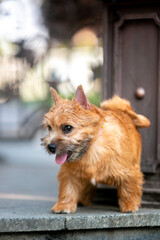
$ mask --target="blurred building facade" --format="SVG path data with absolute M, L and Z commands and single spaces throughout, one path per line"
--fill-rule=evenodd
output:
M 45 132 L 42 129 L 41 122 L 45 112 L 47 112 L 52 104 L 49 91 L 49 87 L 51 86 L 58 90 L 62 96 L 71 98 L 77 86 L 82 84 L 91 101 L 98 105 L 101 98 L 101 78 L 103 59 L 101 32 L 102 25 L 100 23 L 102 16 L 99 12 L 102 8 L 102 3 L 95 1 L 67 1 L 13 0 L 3 0 L 0 4 L 0 26 L 1 30 L 0 35 L 0 140 L 1 144 L 0 149 L 0 159 L 6 160 L 9 159 L 23 159 L 23 152 L 18 154 L 19 145 L 26 152 L 27 146 L 29 147 L 26 155 L 26 159 L 31 157 L 36 159 L 41 158 L 43 149 L 40 146 L 40 136 L 44 136 Z M 12 150 L 12 154 L 8 153 L 8 144 Z M 29 154 L 31 150 L 33 154 Z

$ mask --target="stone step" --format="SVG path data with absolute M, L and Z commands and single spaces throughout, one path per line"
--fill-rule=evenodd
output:
M 121 213 L 117 207 L 102 206 L 97 204 L 90 207 L 79 207 L 77 212 L 72 214 L 53 214 L 49 212 L 53 202 L 47 201 L 40 201 L 12 200 L 12 205 L 9 200 L 1 199 L 0 216 L 0 239 L 73 239 L 115 239 L 119 240 L 132 239 L 160 239 L 160 210 L 156 209 L 141 208 L 137 213 Z
M 97 194 L 99 198 L 95 199 L 94 204 L 90 207 L 78 207 L 78 212 L 71 214 L 52 214 L 50 210 L 56 200 L 58 195 L 56 178 L 57 174 L 57 169 L 47 167 L 19 166 L 1 165 L 0 170 L 0 240 L 26 240 L 36 240 L 65 239 L 70 240 L 74 239 L 78 240 L 87 239 L 97 240 L 95 239 L 112 240 L 132 240 L 142 239 L 149 240 L 160 239 L 160 208 L 158 204 L 157 209 L 153 208 L 143 207 L 136 213 L 121 213 L 117 205 L 117 198 L 115 189 L 98 189 Z M 155 200 L 157 203 L 159 199 L 157 191 L 153 191 L 153 196 L 155 196 Z M 105 201 L 104 196 L 108 196 L 109 201 Z M 148 202 L 150 199 L 146 198 L 142 200 Z M 148 206 L 144 204 L 141 206 Z

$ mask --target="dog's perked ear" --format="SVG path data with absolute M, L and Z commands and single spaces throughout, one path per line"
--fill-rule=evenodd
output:
M 91 106 L 85 94 L 82 86 L 80 86 L 82 85 L 78 86 L 74 97 L 73 100 L 74 101 L 78 103 L 85 109 L 90 109 L 91 107 Z
M 54 100 L 55 105 L 62 99 L 55 89 L 51 88 L 50 89 L 51 95 L 53 102 Z

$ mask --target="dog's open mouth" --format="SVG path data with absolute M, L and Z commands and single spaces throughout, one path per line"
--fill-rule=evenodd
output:
M 68 161 L 72 153 L 73 152 L 66 152 L 60 155 L 57 154 L 55 159 L 56 163 L 61 165 L 67 161 Z

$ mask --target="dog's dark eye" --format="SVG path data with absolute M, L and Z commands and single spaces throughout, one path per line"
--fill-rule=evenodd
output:
M 62 127 L 62 131 L 66 134 L 71 132 L 73 128 L 71 125 L 65 125 Z
M 51 128 L 51 127 L 49 126 L 47 127 L 50 132 Z

